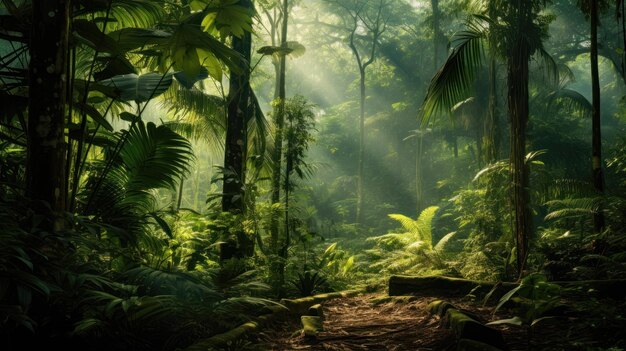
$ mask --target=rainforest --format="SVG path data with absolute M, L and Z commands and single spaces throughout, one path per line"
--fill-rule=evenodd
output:
M 624 0 L 0 0 L 0 350 L 184 351 L 403 350 L 494 351 L 512 350 L 626 351 L 626 4 Z

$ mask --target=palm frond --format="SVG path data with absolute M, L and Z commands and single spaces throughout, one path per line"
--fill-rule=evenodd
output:
M 483 49 L 485 34 L 478 26 L 472 26 L 466 30 L 461 32 L 454 37 L 457 44 L 442 67 L 432 79 L 420 112 L 422 125 L 426 125 L 433 114 L 450 111 L 454 105 L 466 98 L 468 93 L 484 59 L 484 49 Z
M 101 220 L 109 236 L 116 238 L 122 242 L 135 245 L 141 242 L 156 250 L 163 244 L 154 240 L 153 230 L 149 230 L 148 226 L 154 223 L 153 214 L 158 206 L 154 191 L 163 188 L 174 188 L 187 170 L 194 157 L 188 141 L 165 126 L 157 126 L 152 123 L 145 124 L 140 120 L 125 134 L 116 135 L 119 144 L 122 138 L 126 138 L 117 158 L 112 160 L 92 162 L 90 171 L 92 175 L 81 193 L 81 204 L 89 203 L 83 210 L 87 215 L 94 215 Z M 107 162 L 112 164 L 109 173 L 103 174 Z
M 166 14 L 164 1 L 144 0 L 112 0 L 110 17 L 116 20 L 108 24 L 112 28 L 124 27 L 128 26 L 148 28 L 153 26 L 159 22 Z M 80 0 L 80 4 L 84 7 L 75 13 L 75 15 L 82 18 L 103 17 L 109 6 L 109 1 Z
M 548 108 L 555 106 L 568 112 L 577 114 L 583 117 L 591 117 L 592 111 L 592 105 L 586 97 L 577 91 L 571 89 L 563 88 L 550 92 L 548 95 Z
M 177 83 L 174 88 L 165 93 L 162 100 L 162 104 L 168 108 L 168 112 L 173 116 L 177 122 L 168 124 L 173 130 L 182 134 L 191 139 L 207 141 L 214 149 L 221 149 L 223 146 L 223 138 L 226 123 L 225 118 L 225 100 L 221 97 L 207 94 L 197 88 L 187 89 L 179 87 Z
M 542 47 L 539 47 L 534 56 L 537 63 L 541 68 L 543 74 L 541 78 L 549 83 L 554 86 L 557 86 L 560 82 L 560 76 L 559 74 L 561 70 L 555 59 Z
M 153 189 L 166 188 L 175 188 L 181 176 L 187 172 L 190 164 L 194 157 L 191 145 L 188 141 L 165 126 L 157 126 L 153 123 L 147 123 L 139 122 L 129 132 L 126 142 L 120 153 L 120 164 L 112 173 L 121 180 L 126 180 L 122 183 L 128 197 L 136 193 Z

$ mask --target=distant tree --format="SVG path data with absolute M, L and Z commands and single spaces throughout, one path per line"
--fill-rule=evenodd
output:
M 285 108 L 286 92 L 286 59 L 288 27 L 289 11 L 289 0 L 283 0 L 279 10 L 274 12 L 274 16 L 270 15 L 268 11 L 265 11 L 268 18 L 270 20 L 272 45 L 275 49 L 272 52 L 274 60 L 273 61 L 276 73 L 276 81 L 274 101 L 274 148 L 272 156 L 271 195 L 271 204 L 275 205 L 280 203 L 280 198 L 282 174 L 283 143 L 284 135 Z M 271 275 L 279 296 L 284 295 L 283 287 L 285 283 L 284 274 L 284 262 L 280 259 L 272 260 Z M 280 239 L 279 217 L 273 214 L 270 220 L 270 233 L 271 247 L 280 257 L 282 252 L 280 248 L 284 246 Z M 274 4 L 275 10 L 278 4 Z M 280 23 L 280 31 L 277 30 Z
M 598 53 L 599 49 L 598 40 L 599 14 L 601 8 L 605 9 L 609 6 L 604 0 L 579 0 L 579 5 L 583 12 L 590 22 L 590 54 L 591 74 L 592 96 L 592 176 L 594 188 L 599 195 L 604 195 L 604 181 L 602 151 L 601 124 L 601 102 L 600 83 L 598 61 Z M 593 216 L 594 232 L 601 232 L 605 226 L 605 220 L 603 210 L 601 207 L 599 210 L 595 211 Z
M 364 178 L 365 146 L 366 80 L 367 68 L 377 60 L 381 36 L 386 32 L 389 16 L 389 0 L 326 0 L 342 10 L 348 19 L 346 23 L 348 34 L 349 46 L 356 60 L 360 77 L 360 103 L 359 136 L 358 176 L 356 214 L 356 221 L 357 225 L 362 225 L 364 206 Z

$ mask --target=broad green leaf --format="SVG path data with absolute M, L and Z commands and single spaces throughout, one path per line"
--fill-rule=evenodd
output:
M 157 73 L 150 73 L 139 76 L 134 74 L 123 75 L 110 78 L 99 82 L 101 85 L 115 88 L 117 98 L 121 101 L 128 101 L 145 102 L 164 93 L 171 85 L 173 77 L 172 73 L 167 73 L 164 75 Z
M 189 77 L 183 72 L 178 72 L 173 75 L 179 83 L 181 85 L 187 89 L 192 89 L 196 82 L 197 82 L 207 78 L 209 74 L 208 70 L 204 67 L 201 67 L 199 73 L 194 77 Z
M 230 68 L 234 72 L 241 72 L 243 67 L 249 63 L 244 61 L 239 53 L 229 48 L 217 39 L 202 31 L 200 27 L 184 24 L 176 27 L 175 33 L 170 39 L 168 43 L 170 59 L 176 64 L 181 64 L 177 62 L 187 55 L 186 50 L 193 48 L 197 49 L 196 54 L 200 63 L 207 66 L 211 75 L 215 74 L 215 78 L 221 78 L 221 66 L 214 61 L 217 60 Z M 178 71 L 183 68 L 177 68 Z
M 127 112 L 124 112 L 120 113 L 120 118 L 125 121 L 133 123 L 137 123 L 137 122 L 141 121 L 141 118 L 138 116 L 134 114 Z
M 202 27 L 210 34 L 219 35 L 223 40 L 230 36 L 242 37 L 245 32 L 252 32 L 252 18 L 254 14 L 252 11 L 240 5 L 238 0 L 207 0 L 207 6 L 204 10 L 206 14 L 202 22 Z
M 217 81 L 221 83 L 223 76 L 223 72 L 222 65 L 213 53 L 204 49 L 199 48 L 198 51 L 200 62 L 208 71 L 209 76 L 210 76 Z
M 161 30 L 155 29 L 133 28 L 124 28 L 110 33 L 107 35 L 117 43 L 117 49 L 120 51 L 125 53 L 131 51 L 156 45 L 163 45 L 167 43 L 172 34 Z
M 192 47 L 179 46 L 173 54 L 172 58 L 174 63 L 173 68 L 178 71 L 181 71 L 190 79 L 198 75 L 201 67 L 196 49 Z

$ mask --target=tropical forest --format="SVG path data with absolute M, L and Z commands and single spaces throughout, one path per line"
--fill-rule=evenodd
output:
M 0 350 L 264 351 L 327 350 L 419 351 L 626 350 L 626 2 L 622 0 L 0 0 Z

